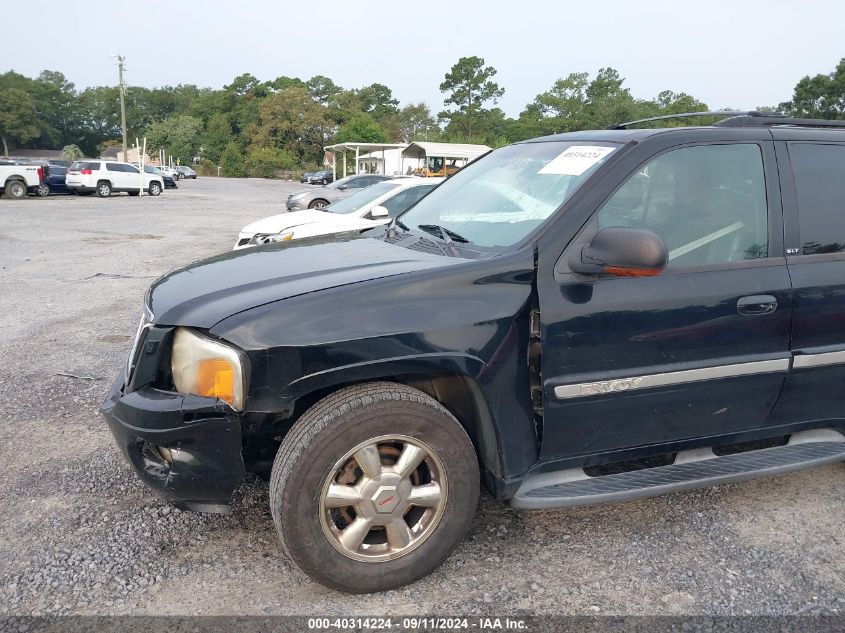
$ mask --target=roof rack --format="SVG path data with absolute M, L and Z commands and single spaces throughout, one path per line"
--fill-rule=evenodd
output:
M 755 111 L 726 111 L 711 111 L 683 113 L 664 115 L 640 119 L 610 126 L 606 129 L 611 129 L 618 130 L 627 129 L 631 126 L 643 123 L 674 119 L 702 117 L 732 117 L 743 116 L 754 117 L 763 116 L 762 113 Z
M 779 126 L 809 127 L 820 128 L 840 128 L 845 129 L 845 120 L 831 120 L 788 117 L 780 114 L 764 113 L 757 113 L 753 115 L 740 115 L 725 119 L 716 123 L 715 126 L 724 127 L 756 127 Z
M 664 120 L 703 117 L 722 117 L 721 121 L 716 122 L 713 126 L 724 127 L 751 127 L 784 126 L 828 128 L 845 128 L 845 120 L 833 120 L 798 118 L 788 117 L 779 113 L 771 113 L 756 111 L 706 111 L 665 115 L 640 119 L 608 127 L 607 129 L 622 130 L 638 124 Z

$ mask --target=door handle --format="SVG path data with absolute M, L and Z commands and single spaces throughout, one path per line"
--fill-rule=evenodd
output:
M 761 315 L 773 313 L 777 308 L 777 301 L 775 297 L 770 295 L 754 295 L 740 298 L 737 303 L 737 310 L 740 315 Z

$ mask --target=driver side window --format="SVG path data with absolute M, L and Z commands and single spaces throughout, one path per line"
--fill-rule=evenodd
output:
M 654 158 L 628 179 L 603 206 L 597 215 L 598 229 L 610 227 L 626 227 L 650 230 L 662 237 L 669 250 L 668 268 L 708 265 L 768 257 L 768 217 L 762 155 L 757 144 L 723 144 L 686 147 L 669 151 Z

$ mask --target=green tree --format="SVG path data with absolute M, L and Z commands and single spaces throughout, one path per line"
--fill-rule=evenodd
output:
M 198 153 L 200 145 L 202 129 L 202 123 L 199 119 L 186 115 L 177 115 L 151 125 L 146 134 L 148 151 L 155 152 L 162 148 L 179 163 L 190 163 Z
M 277 176 L 279 171 L 284 170 L 293 169 L 296 164 L 296 160 L 288 153 L 281 149 L 269 147 L 259 147 L 253 146 L 248 149 L 244 164 L 246 175 L 251 177 L 272 178 Z
M 308 88 L 304 81 L 295 77 L 281 76 L 267 83 L 267 87 L 272 91 L 278 91 L 290 88 Z
M 444 101 L 445 107 L 454 106 L 457 110 L 447 110 L 440 113 L 440 117 L 449 121 L 454 133 L 465 135 L 466 139 L 471 142 L 473 137 L 473 125 L 483 116 L 484 106 L 487 102 L 495 103 L 504 93 L 504 89 L 491 80 L 498 73 L 494 67 L 486 66 L 483 58 L 474 56 L 460 58 L 447 74 L 440 86 L 440 91 L 448 94 Z
M 206 126 L 205 132 L 202 138 L 202 152 L 203 156 L 211 161 L 215 164 L 219 164 L 222 154 L 228 144 L 235 141 L 235 137 L 233 133 L 229 115 L 221 112 L 213 115 L 209 120 Z
M 799 81 L 795 87 L 792 99 L 779 105 L 778 109 L 791 116 L 800 117 L 830 119 L 845 119 L 845 58 L 842 58 L 831 73 L 812 76 L 806 76 Z
M 409 143 L 416 141 L 433 141 L 439 137 L 440 129 L 428 106 L 424 103 L 407 104 L 391 118 L 389 124 L 390 135 L 394 141 Z
M 327 117 L 338 126 L 343 125 L 358 113 L 364 111 L 364 106 L 360 94 L 357 90 L 343 90 L 329 97 L 325 111 Z
M 707 110 L 707 105 L 685 93 L 678 93 L 668 90 L 662 92 L 653 100 L 636 99 L 624 85 L 624 80 L 614 68 L 602 68 L 592 80 L 588 73 L 573 73 L 556 81 L 550 90 L 540 94 L 526 108 L 512 128 L 513 135 L 525 137 L 587 129 L 599 129 L 627 121 L 661 115 Z M 654 125 L 668 126 L 682 122 L 663 121 Z
M 314 100 L 324 105 L 328 104 L 332 97 L 343 91 L 341 87 L 337 85 L 328 77 L 321 75 L 317 75 L 306 81 L 305 85 Z
M 8 142 L 13 141 L 22 144 L 38 137 L 39 133 L 36 116 L 36 105 L 34 99 L 24 91 L 17 89 L 7 89 L 0 92 L 0 136 L 2 140 L 4 155 L 9 155 Z
M 250 128 L 249 135 L 251 145 L 272 147 L 283 149 L 302 161 L 319 161 L 322 156 L 322 150 L 332 126 L 327 117 L 327 109 L 313 100 L 307 90 L 300 88 L 288 88 L 271 95 L 262 101 L 259 110 L 259 123 Z
M 334 138 L 335 143 L 354 141 L 372 143 L 387 143 L 387 135 L 384 129 L 374 120 L 372 116 L 364 112 L 359 112 L 353 116 L 350 120 L 339 128 Z
M 244 177 L 246 174 L 243 155 L 240 148 L 237 143 L 231 142 L 226 147 L 221 155 L 220 164 L 222 175 L 228 177 Z
M 83 124 L 77 136 L 73 141 L 78 144 L 85 154 L 91 156 L 97 156 L 98 147 L 104 140 L 117 138 L 121 137 L 120 114 L 118 89 L 114 87 L 94 87 L 83 90 L 79 95 L 78 102 L 81 119 Z
M 534 99 L 533 110 L 526 109 L 524 118 L 528 120 L 532 115 L 544 121 L 540 126 L 542 133 L 564 132 L 576 129 L 580 122 L 584 117 L 584 112 L 588 106 L 587 90 L 589 83 L 589 73 L 570 73 L 567 77 L 559 79 L 555 82 L 550 90 L 540 94 Z
M 61 151 L 61 159 L 72 162 L 84 156 L 83 152 L 78 146 L 74 144 L 70 144 L 63 147 Z
M 398 112 L 399 101 L 393 97 L 391 89 L 384 84 L 374 83 L 360 89 L 358 92 L 361 102 L 363 111 L 371 115 L 375 121 L 382 125 L 386 125 L 390 117 L 394 115 Z

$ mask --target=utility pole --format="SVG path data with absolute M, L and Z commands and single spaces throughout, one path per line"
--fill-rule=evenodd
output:
M 127 161 L 127 132 L 125 106 L 125 86 L 123 76 L 125 58 L 121 55 L 117 55 L 119 75 L 119 92 L 121 117 L 122 139 L 123 161 Z

